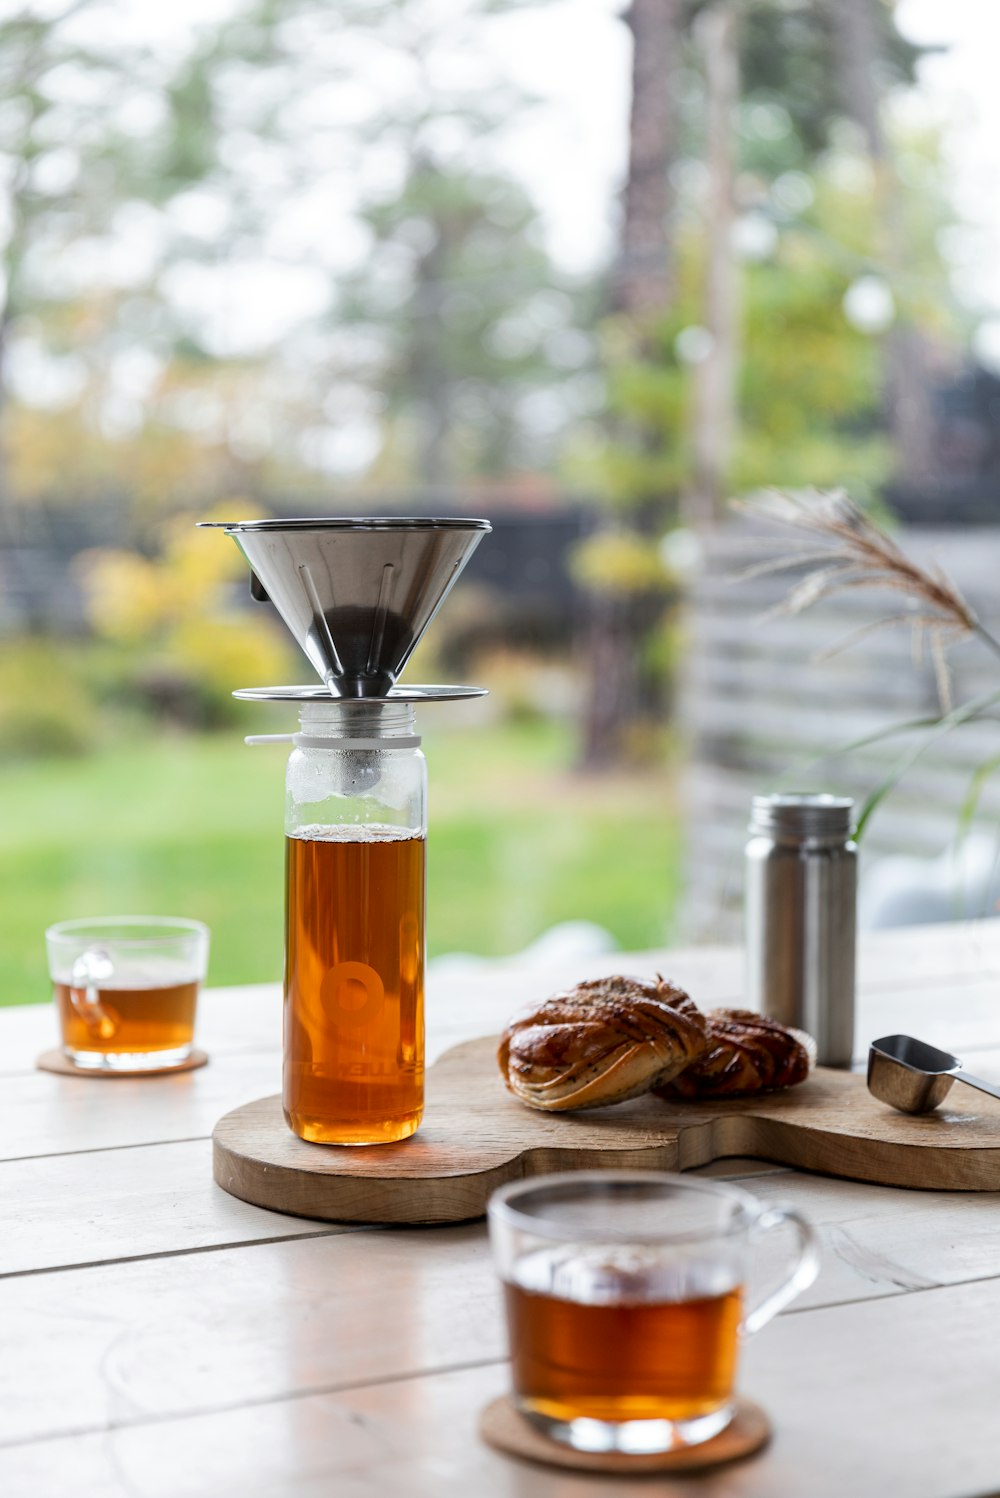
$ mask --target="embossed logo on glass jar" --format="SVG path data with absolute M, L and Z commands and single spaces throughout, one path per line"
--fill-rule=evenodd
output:
M 338 1026 L 354 1027 L 369 1023 L 379 1015 L 385 1003 L 384 983 L 378 973 L 368 965 L 355 961 L 347 961 L 336 965 L 328 970 L 322 981 L 320 996 L 324 1013 Z

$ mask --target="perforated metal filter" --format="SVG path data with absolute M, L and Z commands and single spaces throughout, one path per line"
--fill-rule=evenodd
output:
M 256 598 L 271 601 L 334 698 L 383 698 L 393 687 L 399 673 L 490 524 L 483 519 L 346 517 L 342 518 L 204 523 L 224 530 L 240 547 L 254 574 L 252 590 Z

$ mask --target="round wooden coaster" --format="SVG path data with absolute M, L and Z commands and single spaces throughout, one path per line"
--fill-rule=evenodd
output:
M 178 1064 L 165 1067 L 145 1067 L 128 1070 L 122 1069 L 80 1067 L 70 1060 L 60 1048 L 54 1048 L 41 1054 L 36 1061 L 37 1068 L 61 1075 L 95 1079 L 138 1078 L 162 1076 L 185 1072 L 200 1068 L 207 1064 L 209 1057 L 204 1051 L 193 1049 L 187 1059 Z
M 663 1453 L 628 1455 L 620 1453 L 579 1452 L 548 1438 L 516 1410 L 509 1395 L 494 1400 L 480 1415 L 479 1432 L 483 1440 L 499 1451 L 529 1461 L 579 1471 L 612 1473 L 617 1475 L 700 1471 L 752 1455 L 767 1443 L 771 1435 L 770 1421 L 761 1407 L 746 1398 L 736 1397 L 734 1418 L 726 1429 L 709 1441 Z

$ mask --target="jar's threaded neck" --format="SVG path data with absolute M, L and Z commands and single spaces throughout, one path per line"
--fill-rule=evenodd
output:
M 415 708 L 412 704 L 357 699 L 314 701 L 300 704 L 299 711 L 301 732 L 307 736 L 359 739 L 393 739 L 399 737 L 409 738 L 414 734 L 416 719 Z

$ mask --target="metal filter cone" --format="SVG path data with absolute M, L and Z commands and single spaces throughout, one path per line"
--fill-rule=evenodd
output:
M 482 536 L 492 528 L 482 519 L 359 518 L 268 520 L 238 523 L 210 522 L 237 541 L 253 572 L 252 592 L 257 599 L 270 599 L 334 698 L 385 697 Z

